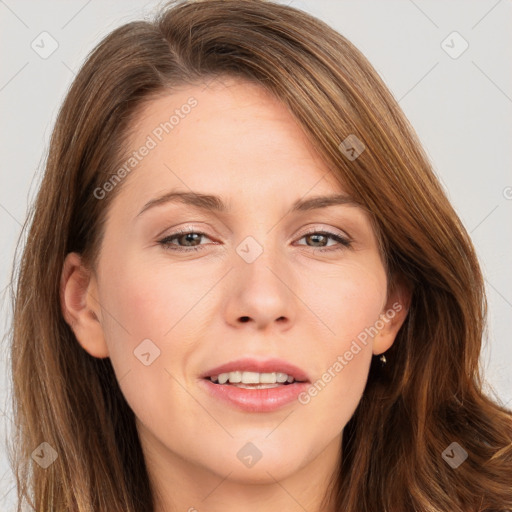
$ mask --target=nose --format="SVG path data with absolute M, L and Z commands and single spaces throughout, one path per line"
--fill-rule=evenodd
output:
M 233 270 L 232 268 L 226 284 L 227 304 L 225 313 L 227 322 L 231 325 L 238 327 L 242 324 L 250 324 L 256 329 L 261 330 L 278 328 L 285 331 L 293 324 L 296 312 L 297 296 L 294 290 L 296 284 L 290 267 L 278 253 L 279 252 L 266 248 L 253 262 L 249 262 L 235 254 Z

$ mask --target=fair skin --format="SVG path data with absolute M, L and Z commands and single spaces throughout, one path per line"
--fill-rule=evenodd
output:
M 155 128 L 193 95 L 199 103 L 127 176 L 110 209 L 98 265 L 93 272 L 83 267 L 78 253 L 67 255 L 61 283 L 63 313 L 82 347 L 94 357 L 110 357 L 124 397 L 136 415 L 137 427 L 157 501 L 156 512 L 179 511 L 318 511 L 326 486 L 339 461 L 342 432 L 362 397 L 372 356 L 388 350 L 406 316 L 407 295 L 401 287 L 388 297 L 386 274 L 368 212 L 356 205 L 344 204 L 288 213 L 296 200 L 346 192 L 314 150 L 288 109 L 258 86 L 231 79 L 203 85 L 183 87 L 146 105 L 129 142 L 132 151 L 142 146 Z M 296 401 L 271 412 L 247 412 L 210 396 L 200 384 L 200 375 L 208 369 L 242 357 L 283 359 L 303 369 L 315 383 L 366 327 L 371 326 L 398 301 L 404 306 L 306 405 Z M 138 215 L 148 201 L 172 190 L 217 195 L 229 206 L 226 212 L 207 211 L 178 202 L 159 204 Z M 150 365 L 142 364 L 133 351 L 147 338 L 161 351 Z M 253 237 L 264 251 L 250 264 L 235 249 L 248 237 Z M 236 455 L 249 441 L 257 447 L 262 458 L 249 468 Z M 206 234 L 192 239 L 177 235 L 167 249 L 157 242 L 181 229 Z M 353 240 L 350 248 L 329 237 L 305 235 L 326 231 Z

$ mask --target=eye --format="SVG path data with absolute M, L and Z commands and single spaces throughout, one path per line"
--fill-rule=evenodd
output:
M 158 241 L 158 243 L 168 250 L 186 252 L 202 250 L 204 244 L 199 244 L 203 237 L 209 238 L 206 234 L 198 231 L 188 230 L 179 230 Z M 326 231 L 312 231 L 302 235 L 299 240 L 308 239 L 321 245 L 311 246 L 315 251 L 324 252 L 340 250 L 352 247 L 352 240 L 337 234 Z M 330 239 L 338 243 L 333 246 L 325 245 Z M 172 243 L 176 240 L 179 243 Z M 186 244 L 183 246 L 178 244 Z
M 208 238 L 206 234 L 201 232 L 190 230 L 181 230 L 176 232 L 169 235 L 161 240 L 158 241 L 158 243 L 165 247 L 164 248 L 175 251 L 189 252 L 190 250 L 197 251 L 202 249 L 202 246 L 195 243 L 200 241 L 203 236 Z M 185 248 L 171 242 L 176 239 L 179 243 L 183 243 L 187 244 L 191 243 L 193 245 L 185 245 Z
M 352 245 L 352 240 L 341 236 L 341 235 L 329 232 L 330 231 L 313 231 L 303 234 L 300 240 L 305 239 L 309 239 L 316 243 L 325 244 L 329 239 L 335 241 L 338 245 L 330 246 L 323 245 L 317 246 L 312 246 L 315 251 L 324 252 L 332 251 L 341 250 L 345 248 L 350 248 Z

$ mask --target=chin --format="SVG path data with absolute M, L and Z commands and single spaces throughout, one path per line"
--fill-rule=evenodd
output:
M 220 446 L 218 445 L 207 454 L 211 457 L 205 464 L 213 471 L 225 477 L 229 474 L 229 480 L 233 481 L 259 484 L 270 483 L 287 478 L 295 473 L 308 463 L 311 450 L 305 450 L 306 446 L 305 441 L 292 439 L 287 442 L 282 440 L 283 434 L 275 439 L 270 439 L 275 433 L 270 434 L 270 438 L 265 439 L 273 429 L 267 429 L 258 436 L 246 436 L 232 440 Z M 300 447 L 305 451 L 300 453 L 296 450 Z M 218 461 L 212 465 L 212 459 Z
M 254 484 L 258 485 L 269 484 L 273 484 L 277 481 L 284 480 L 300 470 L 300 466 L 289 459 L 281 460 L 277 461 L 273 460 L 268 460 L 264 462 L 262 458 L 251 467 L 246 467 L 237 459 L 227 466 L 223 466 L 222 477 L 227 477 L 230 481 L 242 484 Z M 219 468 L 217 466 L 214 471 L 218 472 Z

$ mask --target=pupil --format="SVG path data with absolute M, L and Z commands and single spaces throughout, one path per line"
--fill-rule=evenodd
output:
M 315 235 L 310 235 L 310 238 L 314 239 L 312 240 L 318 242 L 318 238 L 320 237 L 321 238 L 325 238 L 325 236 L 323 235 L 317 234 L 313 234 Z
M 185 234 L 185 238 L 186 242 L 194 242 L 193 237 L 197 235 L 198 234 L 192 233 L 187 233 L 189 234 Z

